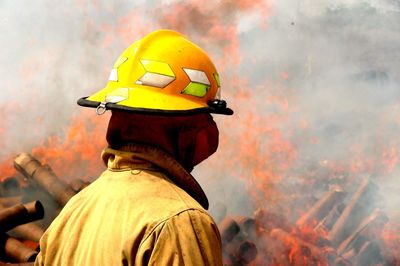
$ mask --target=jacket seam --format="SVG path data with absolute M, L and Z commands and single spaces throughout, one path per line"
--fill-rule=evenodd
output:
M 205 253 L 205 247 L 200 237 L 201 233 L 199 229 L 199 227 L 195 220 L 196 219 L 193 219 L 192 215 L 189 211 L 188 214 L 193 225 L 194 230 L 195 228 L 196 237 L 200 247 L 201 253 L 204 259 L 205 258 L 207 257 Z M 207 265 L 209 265 L 208 263 L 207 261 Z
M 182 213 L 188 211 L 192 210 L 201 212 L 202 213 L 208 215 L 206 212 L 201 209 L 195 208 L 188 208 L 181 210 L 163 219 L 156 224 L 147 234 L 143 239 L 140 244 L 138 248 L 140 249 L 144 242 L 148 241 L 147 240 L 161 224 L 164 224 L 173 217 L 176 216 L 177 216 Z M 189 214 L 190 217 L 190 213 L 188 212 Z

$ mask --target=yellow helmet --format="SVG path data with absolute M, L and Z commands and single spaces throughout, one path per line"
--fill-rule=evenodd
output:
M 78 105 L 97 108 L 99 114 L 104 112 L 108 109 L 117 109 L 137 112 L 158 113 L 170 113 L 174 114 L 204 112 L 230 115 L 234 113 L 220 97 L 220 84 L 219 77 L 214 65 L 204 51 L 181 34 L 170 30 L 159 30 L 149 34 L 126 49 L 116 61 L 109 77 L 109 82 L 105 88 L 90 96 L 79 99 Z

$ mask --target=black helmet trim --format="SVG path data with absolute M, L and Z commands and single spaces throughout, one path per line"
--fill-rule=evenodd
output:
M 208 103 L 209 107 L 198 108 L 194 109 L 186 110 L 164 110 L 158 109 L 138 108 L 130 107 L 117 104 L 113 103 L 102 103 L 95 101 L 87 100 L 88 96 L 78 99 L 77 104 L 84 107 L 99 108 L 103 104 L 102 108 L 105 110 L 120 110 L 125 111 L 142 113 L 151 114 L 156 114 L 161 115 L 159 114 L 172 115 L 178 115 L 176 114 L 183 115 L 185 114 L 190 115 L 200 113 L 210 113 L 226 115 L 231 115 L 235 112 L 226 106 L 226 102 L 222 100 L 215 100 Z

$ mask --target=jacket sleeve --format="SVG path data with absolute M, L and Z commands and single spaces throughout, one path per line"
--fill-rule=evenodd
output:
M 216 224 L 209 215 L 199 210 L 187 210 L 168 219 L 157 228 L 141 247 L 142 250 L 138 252 L 140 258 L 135 257 L 141 261 L 136 261 L 135 265 L 208 265 L 212 266 L 217 265 L 222 265 L 222 259 L 221 242 L 219 233 Z

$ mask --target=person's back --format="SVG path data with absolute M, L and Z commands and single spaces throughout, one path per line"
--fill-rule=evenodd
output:
M 215 223 L 200 204 L 184 191 L 173 183 L 156 165 L 135 157 L 135 152 L 121 152 L 109 149 L 102 155 L 109 158 L 108 169 L 91 185 L 81 192 L 68 203 L 41 240 L 42 250 L 36 264 L 43 265 L 173 265 L 201 265 L 221 265 L 220 257 L 213 255 L 221 253 L 220 239 Z M 166 154 L 160 151 L 156 151 L 155 160 L 163 160 Z M 179 165 L 175 165 L 175 171 L 185 175 L 184 170 L 179 169 Z

